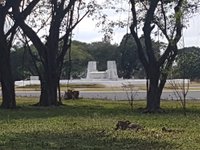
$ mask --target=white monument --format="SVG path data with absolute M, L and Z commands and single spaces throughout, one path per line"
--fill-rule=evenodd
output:
M 39 80 L 39 76 L 30 76 L 30 80 L 32 81 L 37 80 Z
M 107 70 L 105 71 L 99 71 L 97 70 L 97 66 L 95 65 L 97 65 L 96 61 L 89 61 L 88 64 L 87 72 L 87 76 L 86 79 L 102 79 L 117 80 L 118 78 L 117 71 L 116 62 L 114 61 L 107 61 Z

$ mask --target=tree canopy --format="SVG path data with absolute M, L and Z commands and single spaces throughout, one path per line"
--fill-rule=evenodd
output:
M 130 31 L 136 43 L 138 55 L 143 66 L 145 70 L 147 81 L 147 103 L 146 112 L 160 111 L 160 98 L 170 70 L 178 52 L 178 48 L 177 45 L 182 36 L 182 31 L 187 22 L 189 17 L 198 10 L 200 2 L 199 0 L 193 0 L 195 1 L 187 0 L 172 0 L 168 1 L 160 0 L 129 0 L 130 8 L 131 18 L 127 25 L 130 23 Z M 166 47 L 162 47 L 162 55 L 157 57 L 152 41 L 153 38 L 159 36 L 166 41 Z M 110 9 L 114 9 L 117 12 L 126 12 L 127 9 L 118 7 L 117 2 L 121 1 L 116 0 L 107 2 L 107 5 L 111 5 Z M 115 25 L 119 25 L 120 21 L 113 23 L 110 21 L 112 23 L 107 23 L 111 28 Z M 140 39 L 142 35 L 144 38 L 144 46 Z M 110 6 L 106 6 L 107 9 Z M 112 34 L 112 30 L 107 30 L 111 31 Z
M 200 48 L 194 47 L 188 47 L 179 50 L 178 55 L 176 59 L 176 64 L 173 68 L 173 77 L 178 78 L 185 78 L 193 80 L 199 80 L 200 78 Z
M 38 57 L 33 54 L 29 47 L 29 53 L 34 59 L 34 65 L 39 75 L 41 83 L 41 91 L 40 100 L 38 105 L 45 106 L 58 105 L 61 103 L 60 86 L 59 80 L 61 76 L 63 65 L 64 58 L 67 52 L 71 48 L 72 32 L 74 29 L 86 16 L 91 14 L 94 10 L 94 0 L 87 3 L 82 1 L 74 0 L 57 0 L 53 1 L 37 0 L 31 0 L 33 1 L 28 1 L 24 4 L 28 6 L 26 13 L 30 16 L 28 17 L 20 13 L 24 9 L 19 9 L 19 7 L 13 7 L 13 15 L 14 19 L 18 24 L 22 31 L 25 38 L 26 43 L 30 48 L 28 40 L 29 38 L 37 51 Z M 16 2 L 18 6 L 21 5 L 21 0 L 19 0 Z M 43 32 L 42 37 L 39 31 L 41 30 L 49 32 Z M 57 97 L 57 90 L 59 91 Z

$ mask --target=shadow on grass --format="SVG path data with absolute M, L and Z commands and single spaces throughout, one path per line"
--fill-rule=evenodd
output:
M 98 106 L 94 105 L 88 106 L 84 104 L 85 105 L 78 105 L 70 106 L 72 105 L 67 105 L 56 107 L 47 107 L 27 106 L 22 106 L 19 108 L 14 110 L 10 110 L 0 109 L 0 118 L 1 120 L 14 119 L 28 119 L 43 118 L 47 118 L 60 116 L 73 117 L 93 117 L 94 115 L 95 114 L 99 116 L 111 116 L 126 115 L 128 116 L 133 114 L 137 112 L 131 112 L 130 114 L 130 109 L 127 109 L 123 107 L 115 107 L 109 108 L 102 106 Z
M 6 135 L 6 137 L 4 134 L 4 142 L 1 141 L 0 145 L 0 149 L 18 149 L 25 150 L 23 149 L 40 150 L 48 149 L 58 150 L 56 149 L 63 150 L 95 150 L 93 149 L 102 150 L 156 150 L 161 149 L 165 150 L 170 149 L 175 149 L 176 145 L 171 142 L 162 141 L 157 139 L 157 140 L 150 139 L 146 138 L 130 137 L 132 138 L 125 136 L 127 135 L 119 135 L 111 133 L 107 133 L 99 134 L 99 132 L 97 131 L 87 130 L 85 131 L 76 131 L 72 132 L 64 131 L 61 133 L 54 133 L 50 131 L 49 132 L 39 131 L 41 132 L 21 133 L 15 134 L 11 136 Z M 0 138 L 2 138 L 2 135 L 0 135 Z
M 182 109 L 180 107 L 176 108 L 172 107 L 167 107 L 163 109 L 167 111 L 165 113 L 157 114 L 143 114 L 142 112 L 141 105 L 136 106 L 135 105 L 133 110 L 131 110 L 128 104 L 128 101 L 127 103 L 123 102 L 108 102 L 91 100 L 89 101 L 80 100 L 76 101 L 73 101 L 65 102 L 66 105 L 57 107 L 46 107 L 28 106 L 26 105 L 19 108 L 15 110 L 5 110 L 0 109 L 0 120 L 24 119 L 48 118 L 61 116 L 70 117 L 94 117 L 94 115 L 102 117 L 102 116 L 113 117 L 123 116 L 130 117 L 134 116 L 141 117 L 149 117 L 154 116 L 158 117 L 167 116 L 167 117 L 176 116 L 182 115 L 183 113 Z M 200 115 L 200 111 L 199 107 L 190 107 L 187 111 L 187 115 Z

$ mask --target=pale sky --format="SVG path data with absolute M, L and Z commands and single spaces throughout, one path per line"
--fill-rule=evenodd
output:
M 183 34 L 184 36 L 185 46 L 196 46 L 200 47 L 200 15 L 198 15 L 190 19 L 189 26 L 188 28 L 184 30 Z
M 101 34 L 100 32 L 101 28 L 99 28 L 95 27 L 95 22 L 91 20 L 93 19 L 87 18 L 85 18 L 76 28 L 73 33 L 74 33 L 74 37 L 73 40 L 77 40 L 88 43 L 99 41 L 101 41 L 103 36 L 102 32 Z M 200 47 L 200 15 L 198 15 L 190 19 L 189 25 L 186 30 L 185 28 L 183 34 L 184 39 L 185 47 L 193 46 L 197 46 Z M 123 29 L 119 29 L 115 30 L 115 32 L 113 36 L 113 40 L 112 43 L 117 43 L 119 44 L 122 38 L 127 32 L 127 28 Z

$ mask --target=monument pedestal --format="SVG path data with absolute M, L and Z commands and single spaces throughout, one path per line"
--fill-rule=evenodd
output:
M 90 61 L 89 63 L 88 61 L 87 75 L 86 79 L 90 80 L 91 79 L 102 79 L 117 80 L 118 78 L 117 71 L 116 62 L 114 61 L 107 61 L 107 70 L 105 71 L 98 71 L 97 69 L 96 62 L 94 61 Z

